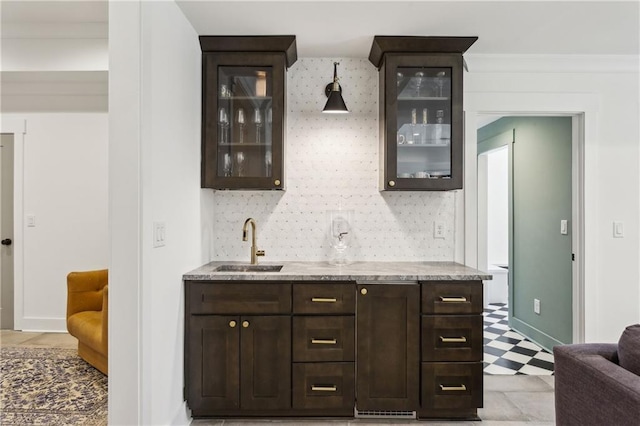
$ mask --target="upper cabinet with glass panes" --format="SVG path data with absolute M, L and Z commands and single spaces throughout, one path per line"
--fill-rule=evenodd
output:
M 463 53 L 476 41 L 478 37 L 425 37 L 375 36 L 369 58 L 379 70 L 380 87 L 380 118 L 383 130 L 380 135 L 380 153 L 383 157 L 380 173 L 380 190 L 450 190 L 462 188 L 463 157 L 462 88 Z
M 202 164 L 202 187 L 218 189 L 284 189 L 284 167 L 286 92 L 286 71 L 297 59 L 295 36 L 201 36 L 200 41 L 203 57 Z

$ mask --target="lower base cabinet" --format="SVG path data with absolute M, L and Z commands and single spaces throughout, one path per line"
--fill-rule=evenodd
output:
M 434 282 L 391 284 L 319 283 L 187 282 L 185 318 L 185 397 L 194 417 L 353 417 L 355 408 L 359 412 L 415 412 L 418 419 L 477 419 L 477 410 L 483 403 L 482 338 L 482 281 Z

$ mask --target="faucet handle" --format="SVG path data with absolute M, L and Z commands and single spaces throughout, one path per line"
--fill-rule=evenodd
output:
M 255 255 L 258 256 L 265 256 L 265 251 L 263 250 L 256 250 L 256 251 Z

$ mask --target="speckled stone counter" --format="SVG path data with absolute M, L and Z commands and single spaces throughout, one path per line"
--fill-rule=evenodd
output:
M 492 276 L 488 273 L 471 268 L 455 262 L 355 262 L 348 265 L 333 265 L 326 262 L 264 262 L 260 265 L 284 265 L 279 272 L 243 272 L 215 271 L 221 265 L 247 265 L 243 262 L 227 262 L 215 261 L 182 275 L 185 281 L 245 281 L 249 280 L 274 281 L 380 281 L 388 282 L 407 281 L 489 280 Z

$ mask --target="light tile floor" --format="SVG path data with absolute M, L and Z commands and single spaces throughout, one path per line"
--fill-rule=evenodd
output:
M 484 408 L 479 409 L 479 415 L 483 422 L 448 422 L 436 421 L 432 422 L 372 420 L 357 419 L 353 420 L 255 420 L 230 420 L 200 419 L 192 421 L 192 425 L 227 426 L 271 426 L 280 424 L 290 426 L 394 426 L 424 424 L 431 426 L 457 425 L 494 426 L 549 426 L 554 425 L 555 412 L 554 407 L 554 376 L 505 375 L 484 375 Z M 36 333 L 2 330 L 0 334 L 0 346 L 50 347 L 77 348 L 77 340 L 66 333 Z

